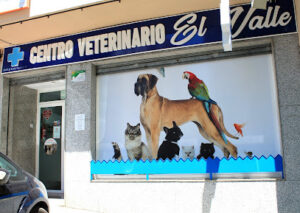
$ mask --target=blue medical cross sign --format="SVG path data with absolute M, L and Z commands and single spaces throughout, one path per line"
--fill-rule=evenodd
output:
M 7 61 L 10 62 L 12 67 L 19 66 L 19 61 L 24 60 L 24 53 L 23 51 L 19 51 L 21 50 L 20 47 L 17 47 L 13 48 L 13 49 L 12 53 L 8 54 L 8 56 Z

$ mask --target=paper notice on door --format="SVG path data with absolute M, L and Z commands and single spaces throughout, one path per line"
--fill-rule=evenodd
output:
M 76 114 L 75 117 L 75 131 L 80 131 L 85 130 L 85 114 Z
M 53 138 L 58 139 L 60 139 L 60 126 L 53 126 Z

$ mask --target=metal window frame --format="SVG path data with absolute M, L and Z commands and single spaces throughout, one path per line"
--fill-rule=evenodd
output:
M 96 67 L 96 74 L 101 75 L 126 72 L 152 68 L 158 68 L 183 64 L 187 64 L 234 58 L 241 57 L 269 54 L 273 54 L 273 49 L 272 38 L 259 38 L 261 39 L 237 41 L 233 44 L 233 51 L 225 52 L 221 44 L 214 44 L 192 47 L 179 48 L 175 50 L 165 50 L 157 52 L 152 52 L 143 54 L 139 54 L 131 56 L 126 56 L 98 61 L 93 63 Z M 172 174 L 166 175 L 149 175 L 149 178 L 144 175 L 102 175 L 98 174 L 91 177 L 91 182 L 123 182 L 166 181 L 184 182 L 185 181 L 204 181 L 209 179 L 208 174 L 200 174 L 196 175 L 190 174 L 182 174 L 176 175 Z M 229 174 L 213 174 L 213 179 L 221 181 L 234 180 L 241 181 L 274 180 L 283 179 L 282 173 L 278 172 L 272 173 L 265 172 L 263 173 L 238 173 L 233 177 Z
M 237 42 L 233 45 L 233 51 L 228 52 L 224 52 L 222 44 L 216 44 L 193 47 L 189 47 L 179 48 L 175 50 L 165 50 L 157 52 L 152 52 L 148 53 L 129 56 L 125 56 L 112 59 L 102 60 L 94 63 L 97 71 L 96 74 L 99 75 L 112 73 L 127 72 L 137 70 L 153 68 L 157 68 L 175 65 L 194 63 L 232 58 L 265 54 L 272 53 L 272 39 L 262 39 L 241 41 Z

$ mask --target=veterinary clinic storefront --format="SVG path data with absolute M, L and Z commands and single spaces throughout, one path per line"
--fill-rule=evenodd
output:
M 291 117 L 299 117 L 297 105 L 299 101 L 299 50 L 293 1 L 280 1 L 268 4 L 267 10 L 254 9 L 248 4 L 231 7 L 231 33 L 233 41 L 232 51 L 224 52 L 219 10 L 197 11 L 189 13 L 120 25 L 64 37 L 6 48 L 4 54 L 2 71 L 4 91 L 21 84 L 33 89 L 48 78 L 55 82 L 55 89 L 39 90 L 37 102 L 36 134 L 36 156 L 39 160 L 34 169 L 36 175 L 44 174 L 42 168 L 57 176 L 61 181 L 55 190 L 49 181 L 51 192 L 63 192 L 67 206 L 105 212 L 190 212 L 294 212 L 299 206 L 296 195 L 288 199 L 290 191 L 299 192 L 297 162 L 299 158 L 295 151 L 300 146 L 295 142 L 300 141 L 295 129 L 300 122 Z M 61 167 L 52 170 L 53 162 L 47 161 L 57 153 Z M 33 74 L 38 76 L 35 83 L 25 79 Z M 17 105 L 17 98 L 11 99 L 6 103 Z

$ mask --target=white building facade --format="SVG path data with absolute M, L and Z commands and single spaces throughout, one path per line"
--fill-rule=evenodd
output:
M 298 212 L 299 206 L 299 141 L 300 63 L 298 26 L 300 5 L 296 0 L 268 2 L 265 10 L 252 7 L 250 1 L 230 1 L 231 23 L 221 20 L 222 12 L 226 11 L 218 1 L 200 2 L 195 0 L 181 1 L 153 1 L 129 0 L 60 2 L 30 0 L 6 4 L 0 16 L 0 42 L 1 56 L 0 112 L 1 130 L 0 151 L 6 154 L 23 168 L 43 181 L 51 197 L 63 197 L 67 207 L 105 212 L 258 212 Z M 167 149 L 168 154 L 178 155 L 171 160 L 161 160 L 159 150 L 165 140 L 166 132 L 163 127 L 171 129 L 173 121 L 177 122 L 184 135 L 177 142 L 180 152 L 172 153 L 171 148 Z M 192 99 L 188 80 L 182 78 L 183 72 L 189 72 L 205 82 L 212 102 L 206 107 L 205 101 Z M 140 128 L 141 138 L 152 157 L 130 157 L 128 131 L 136 125 Z M 207 160 L 202 144 L 214 144 L 214 149 Z M 118 144 L 121 156 L 119 161 L 113 142 Z M 185 149 L 192 149 L 192 158 L 188 159 Z

